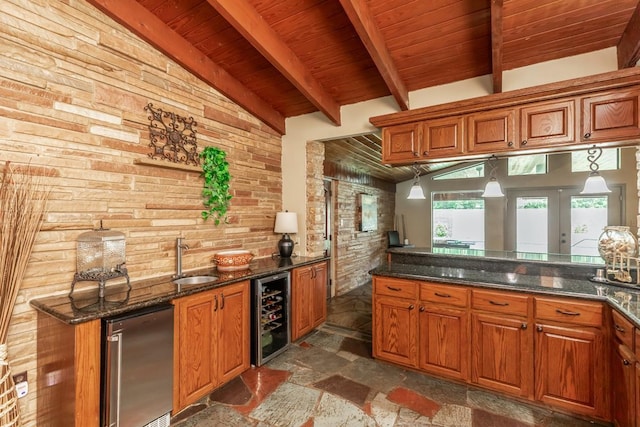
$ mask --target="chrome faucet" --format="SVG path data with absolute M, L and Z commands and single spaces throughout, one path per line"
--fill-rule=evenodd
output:
M 184 277 L 182 270 L 182 249 L 189 249 L 189 246 L 187 244 L 183 244 L 183 237 L 178 237 L 176 241 L 176 274 L 173 278 L 180 278 Z

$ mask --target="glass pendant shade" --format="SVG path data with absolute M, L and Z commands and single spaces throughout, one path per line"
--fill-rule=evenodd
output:
M 425 196 L 422 188 L 419 183 L 414 183 L 411 188 L 408 196 L 407 199 L 425 199 Z
M 607 186 L 605 179 L 600 175 L 596 172 L 591 174 L 590 175 L 585 182 L 584 189 L 579 194 L 595 194 L 610 193 L 611 191 Z
M 504 197 L 504 194 L 499 183 L 495 178 L 491 178 L 489 182 L 487 183 L 483 194 L 482 195 L 483 198 L 500 197 Z

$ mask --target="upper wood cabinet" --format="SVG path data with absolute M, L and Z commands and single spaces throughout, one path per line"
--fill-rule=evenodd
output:
M 464 117 L 451 117 L 447 118 L 425 121 L 423 124 L 422 137 L 423 135 L 421 158 L 427 158 L 431 157 L 435 158 L 448 157 L 465 153 L 464 128 Z
M 582 117 L 582 127 L 581 140 L 586 142 L 611 141 L 640 137 L 640 117 L 639 98 L 640 92 L 637 88 L 584 97 L 581 99 Z
M 515 142 L 516 136 L 516 129 L 515 120 L 516 114 L 514 109 L 507 109 L 503 110 L 492 110 L 476 113 L 469 115 L 467 119 L 468 125 L 468 149 L 469 153 L 489 153 L 493 154 L 512 150 L 518 147 Z
M 422 123 L 411 123 L 409 124 L 401 125 L 385 128 L 383 129 L 382 134 L 383 143 L 382 150 L 382 163 L 409 163 L 419 158 L 421 151 L 421 141 Z
M 538 103 L 520 108 L 520 125 L 519 129 L 520 133 L 518 144 L 520 148 L 536 148 L 569 144 L 575 143 L 575 99 L 571 99 L 555 102 Z

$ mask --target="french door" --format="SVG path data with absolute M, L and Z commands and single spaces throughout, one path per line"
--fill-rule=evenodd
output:
M 505 246 L 507 250 L 540 254 L 564 254 L 574 256 L 598 256 L 597 241 L 604 227 L 608 225 L 618 225 L 622 223 L 622 187 L 610 185 L 612 192 L 608 194 L 588 195 L 581 195 L 579 189 L 571 188 L 537 189 L 521 189 L 507 191 L 507 225 Z

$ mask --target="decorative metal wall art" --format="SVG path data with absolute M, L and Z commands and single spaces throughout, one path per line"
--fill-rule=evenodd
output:
M 175 163 L 179 163 L 196 166 L 200 165 L 200 161 L 197 149 L 196 130 L 197 122 L 194 121 L 193 117 L 186 118 L 174 113 L 161 110 L 163 109 L 153 107 L 152 103 L 149 103 L 144 109 L 150 112 L 149 121 L 150 142 L 149 146 L 152 147 L 152 152 L 147 155 L 151 158 L 165 160 Z

